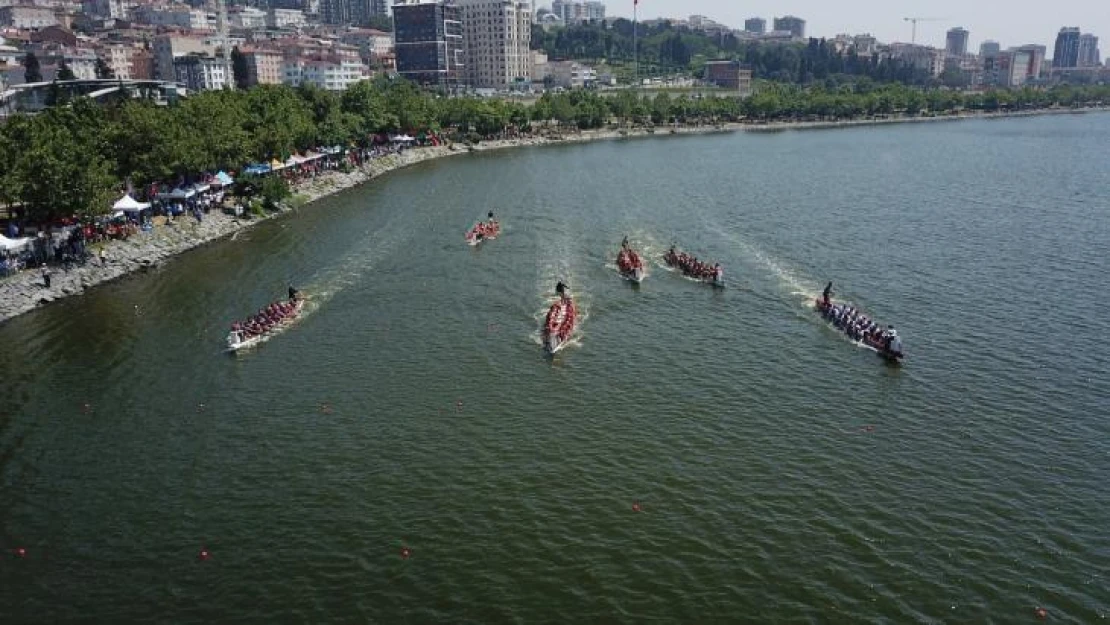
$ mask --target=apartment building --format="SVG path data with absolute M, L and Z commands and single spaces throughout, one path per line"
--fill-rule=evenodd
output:
M 525 1 L 513 0 L 456 0 L 460 10 L 466 53 L 466 73 L 470 87 L 479 88 L 507 89 L 520 82 L 531 82 L 533 60 L 530 50 L 531 28 L 531 4 Z

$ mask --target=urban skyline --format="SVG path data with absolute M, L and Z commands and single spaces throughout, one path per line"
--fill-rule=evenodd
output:
M 1000 0 L 984 0 L 974 3 L 939 0 L 916 9 L 868 0 L 853 0 L 832 4 L 810 0 L 794 0 L 786 3 L 763 0 L 741 3 L 730 0 L 639 0 L 638 19 L 685 18 L 692 14 L 705 15 L 734 29 L 743 29 L 745 20 L 755 17 L 766 19 L 769 28 L 774 17 L 794 15 L 807 21 L 806 36 L 831 38 L 841 33 L 852 34 L 868 33 L 885 42 L 911 42 L 911 24 L 903 19 L 909 17 L 935 18 L 917 23 L 917 43 L 942 48 L 946 46 L 947 30 L 961 26 L 969 31 L 968 50 L 977 50 L 983 41 L 999 41 L 1003 48 L 1028 44 L 1044 45 L 1052 50 L 1059 29 L 1065 25 L 1081 27 L 1082 32 L 1110 39 L 1110 12 L 1097 0 L 1064 0 L 1054 4 L 1050 15 L 1034 12 L 1013 12 L 1013 3 Z M 607 12 L 614 17 L 632 17 L 632 0 L 606 0 Z

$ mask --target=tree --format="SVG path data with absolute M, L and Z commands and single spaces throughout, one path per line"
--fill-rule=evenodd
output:
M 115 76 L 114 72 L 109 65 L 105 62 L 103 58 L 98 57 L 96 61 L 95 72 L 96 78 L 101 79 L 114 79 Z
M 75 80 L 76 76 L 70 67 L 63 60 L 60 64 L 57 71 L 56 80 L 64 81 L 71 80 Z
M 242 89 L 247 89 L 249 85 L 249 72 L 247 60 L 244 54 L 239 50 L 238 46 L 234 46 L 231 52 L 231 58 L 234 81 L 237 88 Z
M 341 107 L 344 112 L 352 115 L 355 121 L 354 129 L 356 136 L 364 140 L 371 135 L 386 131 L 395 127 L 398 123 L 396 114 L 387 108 L 384 96 L 375 87 L 375 83 L 368 81 L 363 81 L 350 86 L 343 94 L 341 101 Z
M 25 57 L 23 63 L 25 70 L 24 78 L 26 83 L 35 83 L 44 81 L 41 71 L 40 63 L 36 55 L 32 52 L 28 52 Z

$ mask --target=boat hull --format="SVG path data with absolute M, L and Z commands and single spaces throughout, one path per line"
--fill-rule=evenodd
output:
M 634 283 L 641 283 L 644 279 L 645 273 L 642 267 L 638 267 L 631 270 L 622 270 L 620 273 L 623 278 Z

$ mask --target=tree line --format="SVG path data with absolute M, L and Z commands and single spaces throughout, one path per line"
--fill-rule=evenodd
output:
M 579 90 L 560 94 L 546 93 L 531 104 L 481 98 L 448 98 L 421 90 L 403 79 L 382 79 L 357 83 L 341 94 L 310 87 L 260 86 L 251 89 L 201 92 L 168 107 L 131 99 L 103 105 L 81 98 L 35 115 L 15 114 L 0 124 L 0 204 L 22 207 L 28 220 L 39 221 L 75 214 L 92 215 L 106 212 L 128 182 L 139 190 L 153 183 L 178 184 L 204 172 L 237 171 L 246 163 L 279 158 L 318 147 L 366 145 L 380 133 L 443 133 L 456 140 L 471 141 L 556 128 L 592 129 L 611 126 L 718 123 L 745 120 L 849 119 L 872 115 L 943 113 L 964 108 L 983 111 L 1110 103 L 1110 87 L 1059 87 L 1047 90 L 993 91 L 971 95 L 947 90 L 924 91 L 899 85 L 849 84 L 833 90 L 765 83 L 748 99 L 725 95 L 658 94 L 651 96 L 628 90 L 605 93 Z
M 741 40 L 731 33 L 715 35 L 674 26 L 667 21 L 639 25 L 634 55 L 633 23 L 625 18 L 610 21 L 576 24 L 548 31 L 537 25 L 532 28 L 532 48 L 545 52 L 550 58 L 580 60 L 593 63 L 630 63 L 636 55 L 641 64 L 649 67 L 645 74 L 671 71 L 698 73 L 706 60 L 722 59 L 737 60 L 751 67 L 755 78 L 804 84 L 832 79 L 838 82 L 850 82 L 857 78 L 924 86 L 933 80 L 927 71 L 896 59 L 880 60 L 877 55 L 857 54 L 854 48 L 839 52 L 824 39 L 811 38 L 806 42 L 767 43 Z

